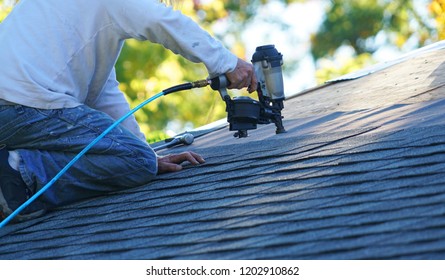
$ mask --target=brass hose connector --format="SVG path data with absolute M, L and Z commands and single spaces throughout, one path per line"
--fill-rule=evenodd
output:
M 200 88 L 205 87 L 209 85 L 210 85 L 210 80 L 206 80 L 208 79 L 205 80 L 201 80 L 195 81 L 190 84 L 192 84 L 192 88 Z

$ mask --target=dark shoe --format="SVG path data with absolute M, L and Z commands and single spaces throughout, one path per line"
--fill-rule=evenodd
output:
M 0 149 L 0 221 L 4 220 L 8 216 L 15 210 L 28 200 L 33 194 L 22 179 L 20 173 L 11 167 L 8 162 L 9 152 L 5 149 Z M 46 212 L 44 207 L 39 201 L 34 201 L 22 211 L 12 219 L 12 222 L 21 222 L 42 216 Z

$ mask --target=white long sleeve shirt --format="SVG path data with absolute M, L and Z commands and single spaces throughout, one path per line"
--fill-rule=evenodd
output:
M 194 62 L 203 62 L 207 68 L 210 76 L 214 76 L 235 70 L 237 58 L 188 17 L 154 0 L 21 0 L 6 19 L 0 25 L 0 104 L 17 104 L 44 109 L 54 109 L 74 107 L 84 104 L 104 112 L 116 119 L 128 112 L 129 106 L 118 87 L 114 66 L 121 50 L 125 39 L 133 38 L 158 43 Z M 139 137 L 143 138 L 138 125 L 133 117 L 123 124 Z

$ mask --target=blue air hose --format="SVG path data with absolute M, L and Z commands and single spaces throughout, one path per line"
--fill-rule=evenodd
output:
M 40 196 L 46 191 L 76 162 L 97 143 L 109 133 L 113 129 L 121 123 L 130 116 L 143 107 L 156 99 L 160 97 L 171 93 L 194 88 L 203 87 L 209 85 L 209 80 L 201 80 L 193 82 L 181 84 L 176 86 L 171 87 L 160 92 L 148 99 L 143 102 L 116 121 L 96 138 L 80 152 L 50 181 L 42 188 L 15 210 L 7 217 L 0 223 L 0 229 L 6 225 L 16 216 Z

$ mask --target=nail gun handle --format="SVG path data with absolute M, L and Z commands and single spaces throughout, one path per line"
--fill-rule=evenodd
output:
M 230 100 L 230 97 L 227 92 L 227 88 L 230 84 L 230 82 L 225 75 L 220 75 L 210 80 L 210 85 L 213 90 L 218 90 L 223 100 L 226 101 L 228 97 Z

